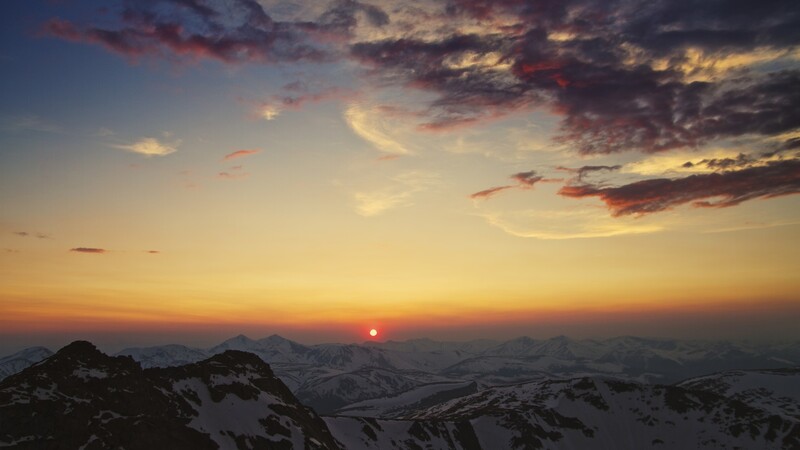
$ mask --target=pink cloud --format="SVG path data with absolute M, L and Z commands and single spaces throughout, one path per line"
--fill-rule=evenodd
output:
M 253 149 L 251 150 L 241 150 L 235 151 L 226 155 L 223 159 L 223 161 L 226 161 L 244 157 L 260 153 L 262 151 L 258 149 Z

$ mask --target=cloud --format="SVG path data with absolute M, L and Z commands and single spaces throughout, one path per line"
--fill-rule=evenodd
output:
M 380 215 L 391 209 L 412 206 L 414 195 L 427 190 L 440 183 L 439 175 L 431 172 L 417 171 L 409 171 L 398 174 L 389 180 L 393 183 L 386 188 L 366 192 L 362 191 L 354 193 L 355 207 L 357 213 L 365 217 L 371 217 Z
M 335 87 L 317 87 L 317 90 L 311 91 L 305 83 L 297 81 L 285 85 L 282 89 L 286 92 L 282 95 L 272 95 L 269 100 L 258 102 L 255 108 L 258 116 L 268 121 L 274 120 L 286 110 L 298 110 L 306 105 L 336 99 L 347 99 L 351 97 L 353 93 L 348 90 Z
M 50 239 L 50 235 L 43 233 L 39 232 L 33 233 L 25 231 L 16 231 L 12 233 L 20 237 L 35 237 L 39 239 Z
M 522 172 L 512 175 L 510 178 L 518 183 L 515 185 L 511 185 L 499 186 L 480 191 L 470 195 L 470 198 L 475 199 L 487 199 L 501 192 L 511 189 L 532 189 L 537 182 L 546 181 L 543 177 L 538 175 L 535 171 L 531 170 L 532 171 Z
M 78 248 L 73 248 L 69 250 L 72 252 L 82 253 L 95 254 L 103 254 L 109 252 L 105 249 L 100 248 L 84 247 L 76 247 Z
M 353 195 L 356 202 L 356 212 L 365 217 L 370 217 L 380 215 L 388 210 L 404 206 L 409 206 L 413 204 L 410 200 L 412 192 L 408 191 L 392 192 L 381 191 L 383 192 L 358 192 Z
M 470 195 L 470 198 L 475 199 L 487 199 L 491 197 L 500 192 L 510 189 L 516 188 L 516 186 L 510 185 L 506 185 L 504 186 L 500 186 L 494 187 L 477 192 Z
M 244 179 L 249 177 L 251 173 L 242 172 L 240 167 L 238 168 L 235 167 L 230 169 L 234 172 L 220 172 L 217 174 L 217 178 L 227 180 L 231 180 Z
M 800 33 L 788 31 L 800 27 L 800 17 L 787 2 L 778 2 L 768 9 L 744 2 L 720 2 L 700 6 L 681 1 L 634 2 L 569 0 L 563 2 L 473 1 L 450 1 L 447 8 L 448 20 L 459 25 L 479 18 L 483 31 L 453 25 L 419 39 L 408 35 L 353 44 L 352 57 L 371 68 L 375 77 L 437 94 L 428 111 L 427 129 L 453 128 L 543 106 L 562 116 L 559 142 L 568 143 L 583 154 L 608 154 L 634 150 L 646 153 L 699 146 L 719 139 L 748 135 L 770 136 L 800 127 L 800 73 L 796 68 L 800 53 L 785 50 L 800 43 Z M 782 57 L 785 69 L 768 67 Z M 715 75 L 698 80 L 698 71 L 711 72 Z M 764 54 L 776 55 L 765 61 Z
M 691 175 L 687 177 L 674 179 L 663 178 L 643 180 L 616 187 L 606 187 L 590 184 L 566 185 L 559 190 L 560 195 L 573 198 L 597 197 L 603 201 L 615 217 L 630 215 L 644 215 L 667 210 L 683 204 L 690 203 L 697 207 L 711 207 L 720 208 L 734 206 L 746 201 L 761 198 L 769 198 L 792 194 L 800 193 L 800 160 L 769 161 L 766 165 L 749 167 L 738 170 Z
M 370 26 L 383 26 L 390 20 L 379 7 L 350 0 L 337 0 L 314 21 L 275 21 L 256 0 L 230 0 L 223 2 L 203 2 L 195 0 L 157 0 L 145 2 L 124 2 L 123 7 L 117 10 L 111 9 L 111 13 L 117 16 L 119 25 L 115 27 L 84 26 L 58 18 L 51 19 L 42 26 L 43 34 L 71 41 L 102 45 L 109 50 L 127 57 L 136 58 L 148 55 L 183 60 L 211 59 L 227 63 L 257 62 L 262 63 L 296 62 L 301 61 L 319 62 L 331 59 L 331 41 L 345 40 L 360 22 L 359 17 L 364 17 Z
M 257 154 L 262 151 L 258 149 L 253 149 L 251 150 L 239 150 L 228 154 L 223 157 L 223 161 L 227 161 L 248 156 Z
M 112 145 L 112 147 L 129 151 L 149 157 L 154 156 L 165 156 L 177 151 L 177 146 L 180 145 L 180 141 L 172 143 L 164 143 L 155 138 L 145 137 L 131 144 L 118 144 Z
M 256 104 L 259 116 L 272 121 L 285 110 L 330 98 L 347 101 L 343 118 L 356 135 L 387 156 L 419 154 L 423 148 L 439 146 L 409 138 L 414 131 L 438 132 L 435 138 L 458 130 L 459 137 L 489 121 L 527 119 L 531 122 L 548 113 L 555 117 L 553 130 L 541 133 L 560 154 L 595 158 L 601 162 L 569 170 L 575 177 L 559 192 L 566 197 L 599 197 L 616 216 L 649 214 L 689 202 L 701 206 L 731 206 L 750 199 L 795 193 L 788 171 L 800 145 L 800 14 L 793 0 L 776 0 L 765 3 L 728 0 L 701 2 L 686 0 L 496 0 L 448 0 L 441 2 L 364 3 L 353 0 L 303 4 L 241 0 L 214 2 L 195 0 L 156 0 L 124 3 L 100 21 L 106 26 L 53 19 L 42 26 L 46 34 L 71 41 L 97 44 L 131 58 L 150 56 L 175 61 L 210 59 L 228 64 L 257 63 L 326 62 L 321 71 L 356 69 L 353 84 L 382 101 L 372 104 L 358 103 L 353 92 L 334 86 L 310 89 L 302 81 L 283 86 L 286 93 Z M 408 187 L 394 180 L 387 188 L 356 193 L 360 212 L 374 215 L 412 202 Z M 473 199 L 487 199 L 511 189 L 527 189 L 550 179 L 521 178 L 471 194 Z M 143 141 L 118 147 L 144 154 L 164 154 L 162 147 L 174 152 L 173 146 Z M 773 181 L 747 178 L 754 173 L 778 177 Z M 616 180 L 616 185 L 595 182 L 601 176 Z M 729 150 L 745 142 L 748 151 Z M 552 165 L 570 165 L 560 158 Z M 235 178 L 229 171 L 218 176 Z M 726 148 L 715 155 L 708 150 Z M 707 182 L 706 194 L 698 187 Z
M 50 133 L 58 133 L 63 131 L 61 127 L 49 122 L 42 118 L 36 115 L 17 115 L 13 116 L 4 116 L 0 117 L 0 131 L 11 132 L 15 132 L 32 131 Z
M 344 62 L 345 57 L 362 65 L 364 77 L 372 86 L 420 90 L 428 95 L 420 109 L 419 129 L 440 131 L 546 108 L 562 117 L 557 141 L 585 154 L 648 153 L 695 148 L 723 139 L 754 135 L 768 137 L 800 129 L 800 31 L 800 15 L 791 0 L 776 0 L 765 7 L 757 2 L 722 0 L 700 4 L 686 0 L 576 0 L 524 2 L 517 0 L 459 0 L 381 7 L 352 0 L 334 0 L 326 9 L 295 4 L 294 9 L 314 12 L 280 22 L 272 16 L 285 16 L 286 5 L 243 0 L 218 3 L 189 0 L 158 0 L 128 3 L 111 13 L 119 20 L 116 27 L 85 26 L 54 18 L 43 26 L 45 33 L 67 40 L 100 44 L 115 52 L 134 57 L 150 55 L 182 59 L 213 59 L 227 63 L 319 61 Z M 350 106 L 344 115 L 355 133 L 386 153 L 409 153 L 367 107 Z M 272 100 L 261 107 L 260 114 L 271 121 L 287 106 L 312 99 L 313 93 Z
M 158 250 L 146 250 L 145 252 L 149 254 L 159 254 L 162 253 Z
M 571 209 L 567 208 L 560 210 L 527 209 L 502 212 L 488 212 L 477 214 L 490 225 L 498 228 L 506 233 L 516 237 L 555 240 L 597 238 L 602 238 L 635 234 L 642 234 L 658 232 L 664 229 L 662 225 L 651 223 L 613 218 L 592 208 Z
M 347 107 L 344 117 L 349 127 L 360 137 L 372 144 L 377 150 L 394 155 L 405 155 L 411 153 L 409 149 L 399 141 L 395 135 L 397 134 L 397 129 L 393 127 L 391 123 L 383 118 L 379 110 L 372 108 L 366 108 L 358 104 L 353 103 Z

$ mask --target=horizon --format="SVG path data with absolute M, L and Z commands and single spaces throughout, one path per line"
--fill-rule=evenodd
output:
M 275 337 L 309 347 L 331 345 L 352 345 L 363 346 L 425 342 L 448 344 L 455 344 L 477 342 L 485 342 L 498 345 L 525 339 L 541 342 L 564 338 L 572 342 L 595 342 L 599 343 L 627 338 L 654 341 L 666 341 L 704 343 L 724 342 L 728 343 L 769 347 L 774 345 L 793 344 L 800 344 L 800 337 L 784 337 L 768 339 L 761 339 L 709 337 L 701 338 L 638 335 L 626 334 L 599 336 L 588 336 L 578 337 L 560 334 L 543 337 L 534 337 L 527 335 L 516 335 L 510 338 L 470 336 L 463 339 L 436 339 L 424 336 L 401 339 L 391 339 L 381 340 L 379 336 L 367 338 L 359 342 L 355 341 L 351 342 L 329 341 L 301 342 L 277 333 L 255 337 L 243 333 L 216 340 L 194 341 L 195 344 L 178 341 L 167 341 L 160 337 L 153 340 L 152 336 L 140 342 L 128 337 L 121 341 L 118 334 L 113 338 L 96 340 L 81 338 L 66 338 L 62 336 L 50 338 L 49 342 L 60 342 L 57 346 L 38 344 L 21 347 L 10 347 L 0 346 L 0 358 L 32 348 L 42 347 L 55 352 L 75 342 L 89 342 L 105 354 L 112 355 L 128 349 L 139 348 L 152 348 L 169 345 L 176 345 L 204 350 L 208 350 L 229 341 L 243 337 L 253 342 L 257 342 Z
M 800 68 L 800 24 L 793 3 L 756 4 L 578 0 L 559 2 L 410 1 L 158 0 L 152 2 L 8 0 L 0 8 L 0 351 L 85 338 L 111 349 L 129 342 L 210 343 L 225 335 L 275 333 L 301 343 L 364 341 L 374 327 L 380 339 L 403 340 L 424 335 L 444 341 L 513 337 L 643 335 L 666 338 L 772 341 L 800 340 Z

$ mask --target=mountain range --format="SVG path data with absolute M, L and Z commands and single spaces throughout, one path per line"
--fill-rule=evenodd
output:
M 127 349 L 108 357 L 87 342 L 75 342 L 53 354 L 44 348 L 28 349 L 0 360 L 0 373 L 9 374 L 0 383 L 0 446 L 16 448 L 428 448 L 800 448 L 800 346 L 790 344 L 769 346 L 624 337 L 605 340 L 573 340 L 563 337 L 544 340 L 521 338 L 506 342 L 481 341 L 450 343 L 422 340 L 380 343 L 304 345 L 276 336 L 255 340 L 239 335 L 207 350 L 176 345 Z

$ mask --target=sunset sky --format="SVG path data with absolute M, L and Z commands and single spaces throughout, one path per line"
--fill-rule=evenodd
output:
M 627 334 L 697 338 L 800 339 L 800 139 L 800 9 L 795 1 L 541 0 L 294 1 L 290 0 L 5 0 L 0 11 L 0 351 L 89 337 L 107 346 L 175 342 L 203 346 L 243 332 L 255 338 L 277 333 L 304 343 L 365 341 L 376 327 L 379 340 L 427 337 L 446 340 L 554 336 L 597 337 Z

